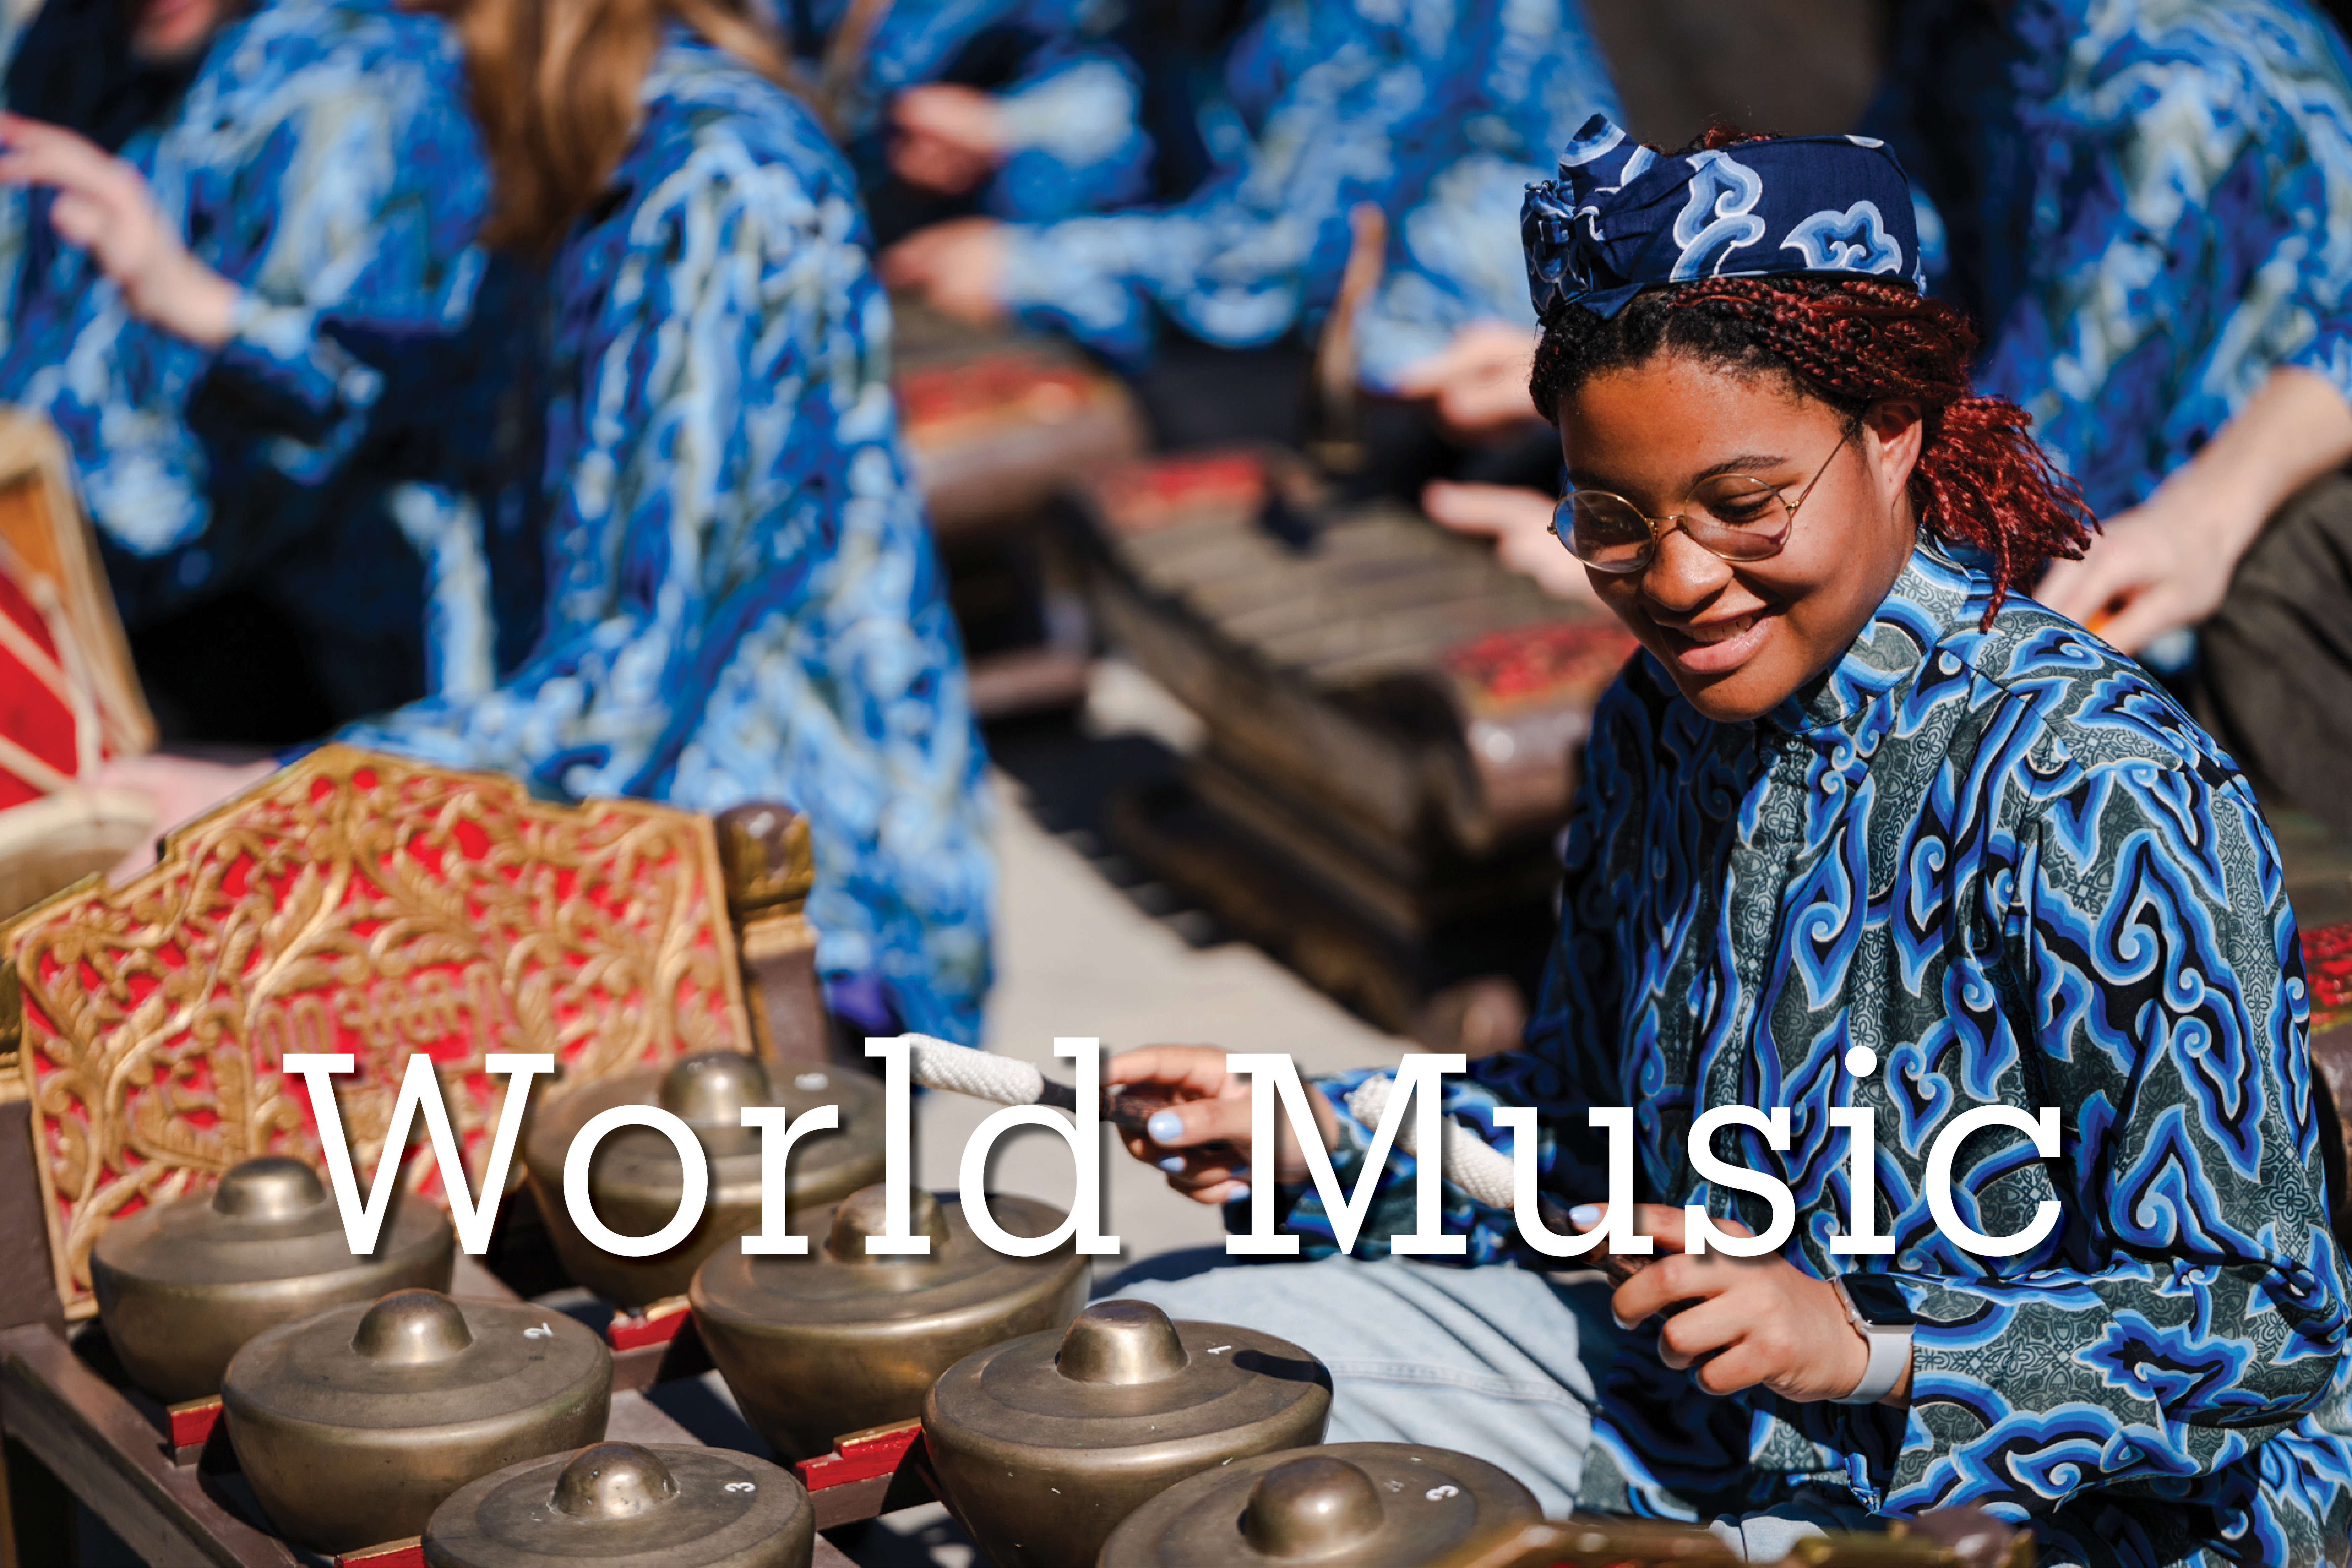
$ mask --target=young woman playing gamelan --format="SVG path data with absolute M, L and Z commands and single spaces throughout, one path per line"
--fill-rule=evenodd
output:
M 1486 1453 L 1562 1503 L 1696 1514 L 1764 1554 L 1810 1526 L 1972 1502 L 2035 1528 L 2042 1561 L 2291 1563 L 2339 1559 L 2352 1519 L 2344 1271 L 2326 1221 L 2296 937 L 2274 847 L 2237 767 L 2134 665 L 2017 591 L 2088 537 L 2080 499 L 2042 460 L 2013 404 L 1970 395 L 1966 321 L 1918 290 L 1912 207 L 1899 164 L 1878 144 L 1846 138 L 1735 139 L 1663 156 L 1596 120 L 1528 198 L 1524 234 L 1544 334 L 1532 391 L 1560 431 L 1570 482 L 1558 531 L 1643 647 L 1600 708 L 1568 842 L 1559 942 L 1526 1047 L 1475 1063 L 1448 1104 L 1490 1139 L 1497 1105 L 1539 1107 L 1545 1184 L 1595 1225 L 1608 1181 L 1588 1107 L 1633 1107 L 1639 1233 L 1658 1253 L 1600 1311 L 1513 1259 L 1515 1219 L 1447 1191 L 1473 1268 L 1389 1258 L 1231 1267 L 1130 1287 L 1177 1313 L 1276 1328 L 1334 1362 L 1334 1438 L 1400 1435 Z M 1255 1173 L 1198 1148 L 1249 1141 L 1246 1090 L 1208 1047 L 1156 1047 L 1118 1059 L 1113 1078 L 1182 1084 L 1192 1094 L 1133 1146 L 1203 1202 L 1304 1175 L 1296 1149 L 1272 1151 Z M 1695 1171 L 1686 1134 L 1699 1114 L 1724 1107 L 1790 1108 L 1788 1146 L 1734 1127 L 1713 1151 L 1792 1190 L 1794 1233 L 1770 1256 L 1685 1255 L 1684 1205 L 1764 1231 L 1767 1204 Z M 1951 1170 L 1957 1218 L 1992 1237 L 2026 1232 L 2048 1202 L 2057 1223 L 2013 1257 L 1970 1252 L 1930 1211 L 1929 1149 L 1958 1116 L 1986 1104 L 2058 1112 L 2054 1155 L 2003 1126 L 1968 1136 Z M 1836 1249 L 1851 1214 L 1845 1107 L 1874 1118 L 1876 1253 Z M 1342 1109 L 1360 1073 L 1322 1083 L 1320 1131 L 1343 1181 L 1360 1173 L 1369 1133 Z M 1410 1161 L 1382 1170 L 1362 1252 L 1412 1228 Z M 1306 1189 L 1286 1208 L 1291 1230 L 1328 1238 L 1323 1200 Z

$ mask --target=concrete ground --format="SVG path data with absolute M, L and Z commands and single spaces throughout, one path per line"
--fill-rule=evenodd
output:
M 985 1045 L 992 1052 L 1034 1062 L 1065 1082 L 1074 1078 L 1071 1061 L 1053 1055 L 1056 1037 L 1099 1038 L 1106 1056 L 1149 1043 L 1209 1043 L 1239 1051 L 1289 1052 L 1304 1074 L 1395 1061 L 1408 1046 L 1343 1010 L 1254 946 L 1222 940 L 1213 921 L 1134 874 L 1108 846 L 1097 818 L 1104 795 L 1145 771 L 1170 764 L 1192 737 L 1181 710 L 1129 666 L 1104 660 L 1080 731 L 1047 730 L 991 738 L 1003 765 L 994 776 L 1000 882 L 996 929 L 998 977 L 988 1005 Z M 1219 1214 L 1171 1193 L 1158 1172 L 1133 1161 L 1104 1130 L 1104 1229 L 1125 1243 L 1121 1258 L 1097 1260 L 1097 1279 L 1156 1253 L 1214 1243 L 1223 1235 Z M 993 1106 L 950 1094 L 925 1094 L 915 1102 L 918 1181 L 935 1191 L 958 1187 L 962 1149 Z M 1068 1205 L 1074 1192 L 1073 1163 L 1066 1142 L 1038 1128 L 1008 1135 L 991 1166 L 991 1189 Z

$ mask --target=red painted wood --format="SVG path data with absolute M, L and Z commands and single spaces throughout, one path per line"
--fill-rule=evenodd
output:
M 606 1330 L 607 1344 L 616 1352 L 671 1342 L 689 1321 L 687 1300 L 681 1296 L 653 1303 L 641 1313 L 615 1311 Z
M 811 1492 L 895 1473 L 921 1441 L 920 1421 L 910 1421 L 836 1438 L 833 1454 L 800 1462 L 794 1467 Z
M 223 1400 L 218 1394 L 172 1405 L 169 1409 L 171 1443 L 176 1449 L 200 1447 L 207 1442 L 223 1412 Z

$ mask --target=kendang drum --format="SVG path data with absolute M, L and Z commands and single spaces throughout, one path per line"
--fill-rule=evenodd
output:
M 468 1484 L 436 1510 L 422 1539 L 425 1563 L 477 1568 L 803 1568 L 813 1561 L 815 1512 L 802 1484 L 789 1471 L 749 1455 L 719 1448 L 603 1442 L 579 1451 L 525 1461 Z
M 909 1229 L 932 1239 L 929 1256 L 868 1254 L 865 1240 L 884 1232 L 887 1188 L 875 1184 L 810 1217 L 810 1255 L 750 1257 L 732 1247 L 711 1258 L 696 1277 L 688 1299 L 703 1342 L 749 1421 L 779 1456 L 797 1460 L 827 1454 L 836 1436 L 917 1417 L 929 1388 L 942 1372 L 974 1352 L 1030 1333 L 1059 1331 L 1086 1305 L 1088 1263 L 1069 1242 L 1034 1259 L 998 1254 L 974 1235 L 959 1205 L 917 1189 L 909 1194 Z M 1061 1210 L 1033 1200 L 1002 1195 L 990 1201 L 998 1224 L 1017 1234 L 1047 1235 L 1066 1218 Z
M 1129 1515 L 1105 1543 L 1099 1562 L 1120 1568 L 1156 1568 L 1194 1564 L 1422 1563 L 1541 1519 L 1539 1504 L 1527 1487 L 1491 1463 L 1444 1449 L 1394 1443 L 1349 1443 L 1256 1456 L 1205 1471 L 1166 1490 Z
M 99 1237 L 91 1253 L 91 1279 L 108 1339 L 131 1382 L 161 1401 L 173 1403 L 217 1393 L 232 1356 L 257 1333 L 341 1304 L 369 1301 L 404 1287 L 446 1290 L 455 1263 L 456 1239 L 446 1214 L 419 1201 L 395 1205 L 371 1257 L 351 1252 L 339 1210 L 316 1173 L 298 1159 L 272 1156 L 247 1161 L 227 1170 L 211 1194 L 155 1205 L 115 1223 Z
M 782 1106 L 795 1117 L 825 1104 L 839 1105 L 838 1130 L 804 1136 L 793 1148 L 785 1198 L 793 1209 L 832 1202 L 881 1177 L 884 1161 L 882 1093 L 878 1081 L 856 1070 L 811 1067 L 775 1083 L 757 1058 L 717 1050 L 586 1086 L 551 1105 L 528 1133 L 524 1152 L 528 1179 L 562 1263 L 576 1281 L 618 1307 L 634 1308 L 685 1293 L 698 1266 L 726 1243 L 760 1228 L 762 1220 L 761 1132 L 740 1123 L 745 1107 Z M 592 1244 L 572 1222 L 564 1200 L 564 1163 L 579 1130 L 597 1113 L 625 1104 L 656 1105 L 690 1127 L 708 1162 L 708 1202 L 701 1222 L 677 1246 L 650 1258 L 622 1258 Z M 614 1130 L 602 1140 L 588 1168 L 588 1193 L 599 1221 L 627 1237 L 652 1234 L 670 1223 L 682 1198 L 684 1175 L 677 1147 L 660 1130 L 636 1124 Z
M 441 1502 L 467 1483 L 525 1459 L 575 1448 L 602 1437 L 608 1418 L 613 1363 L 604 1341 L 572 1319 L 529 1304 L 457 1300 L 427 1289 L 391 1293 L 371 1306 L 340 1307 L 260 1334 L 232 1360 L 223 1387 L 225 1415 L 240 1468 L 271 1523 L 295 1542 L 326 1552 L 344 1552 L 419 1534 Z
M 1091 1563 L 1116 1526 L 1140 1505 L 1188 1477 L 1246 1458 L 1309 1446 L 1320 1439 L 1328 1413 L 1331 1383 L 1328 1370 L 1303 1348 L 1269 1335 L 1222 1324 L 1172 1321 L 1148 1302 L 1113 1300 L 1089 1307 L 1064 1332 L 1030 1335 L 971 1355 L 942 1375 L 923 1405 L 927 1452 L 946 1500 L 988 1560 L 1000 1565 Z

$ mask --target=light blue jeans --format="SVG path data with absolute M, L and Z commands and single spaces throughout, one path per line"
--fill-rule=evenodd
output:
M 1596 1272 L 1551 1276 L 1507 1264 L 1465 1268 L 1391 1257 L 1370 1259 L 1333 1257 L 1305 1263 L 1232 1258 L 1220 1248 L 1173 1253 L 1141 1263 L 1097 1288 L 1096 1295 L 1150 1301 L 1173 1317 L 1234 1324 L 1286 1338 L 1318 1357 L 1331 1371 L 1334 1391 L 1327 1442 L 1406 1441 L 1452 1449 L 1495 1463 L 1528 1485 L 1550 1518 L 1566 1518 L 1578 1500 L 1592 1443 L 1596 1383 L 1622 1338 L 1608 1310 L 1608 1287 Z M 1792 1508 L 1714 1522 L 1715 1532 L 1750 1561 L 1779 1561 L 1800 1538 L 1831 1528 L 1867 1528 L 1867 1515 L 1848 1498 L 1822 1496 Z

